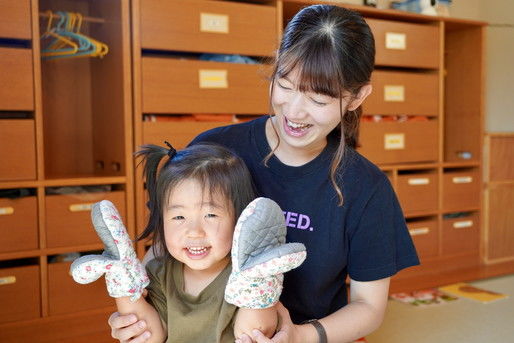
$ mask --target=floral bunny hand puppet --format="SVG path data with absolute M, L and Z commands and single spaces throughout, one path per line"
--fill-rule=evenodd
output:
M 105 272 L 105 277 L 108 291 L 110 296 L 116 298 L 128 296 L 132 301 L 136 301 L 141 295 L 144 289 L 149 283 L 145 269 L 137 258 L 131 240 L 127 233 L 120 216 L 114 205 L 110 201 L 104 200 L 93 205 L 91 214 L 93 225 L 104 245 L 105 251 L 100 255 L 89 255 L 80 257 L 73 262 L 70 268 L 70 273 L 75 281 L 82 284 L 87 284 L 99 279 Z
M 284 273 L 299 266 L 306 259 L 306 250 L 304 245 L 300 243 L 285 243 L 286 227 L 283 213 L 278 204 L 268 198 L 257 198 L 246 207 L 239 218 L 235 228 L 231 253 L 232 263 L 232 272 L 225 290 L 225 300 L 230 303 L 242 308 L 261 309 L 273 306 L 279 299 L 282 290 L 283 278 Z

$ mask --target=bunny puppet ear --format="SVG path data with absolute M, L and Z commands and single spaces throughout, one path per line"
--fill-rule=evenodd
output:
M 70 267 L 70 273 L 74 280 L 78 283 L 83 284 L 87 284 L 95 281 L 99 278 L 110 269 L 114 261 L 107 257 L 100 255 L 86 255 L 88 256 L 83 256 L 75 260 Z

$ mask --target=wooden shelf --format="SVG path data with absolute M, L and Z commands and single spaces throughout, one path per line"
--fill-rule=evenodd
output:
M 0 189 L 29 188 L 46 187 L 69 186 L 97 185 L 120 184 L 125 184 L 127 181 L 127 177 L 123 176 L 89 176 L 85 175 L 83 176 L 63 177 L 63 176 L 51 178 L 43 180 L 17 181 L 0 181 Z
M 42 186 L 52 187 L 59 186 L 69 186 L 92 185 L 119 184 L 123 184 L 127 182 L 127 177 L 123 176 L 75 176 L 68 178 L 62 177 L 58 177 L 44 180 L 41 183 Z

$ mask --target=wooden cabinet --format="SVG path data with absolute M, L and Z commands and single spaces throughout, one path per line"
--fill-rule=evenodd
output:
M 37 249 L 39 244 L 38 233 L 37 197 L 33 196 L 27 196 L 25 197 L 12 199 L 6 198 L 0 198 L 0 237 L 2 237 L 0 244 L 0 253 L 31 250 Z
M 73 340 L 80 336 L 95 342 L 110 336 L 105 320 L 114 309 L 101 280 L 90 287 L 74 284 L 67 275 L 68 261 L 55 262 L 53 257 L 75 253 L 84 254 L 103 249 L 89 223 L 87 205 L 98 198 L 70 200 L 77 188 L 106 187 L 105 197 L 112 197 L 120 210 L 132 238 L 144 228 L 146 211 L 142 174 L 132 153 L 145 143 L 163 144 L 164 139 L 181 149 L 197 134 L 213 127 L 230 124 L 235 117 L 264 115 L 269 113 L 268 87 L 269 65 L 285 23 L 302 7 L 316 2 L 308 0 L 244 1 L 190 0 L 109 0 L 5 0 L 0 3 L 0 72 L 5 90 L 0 96 L 0 217 L 0 280 L 0 303 L 7 304 L 0 314 L 0 342 Z M 377 46 L 376 69 L 372 77 L 373 93 L 363 106 L 365 116 L 379 120 L 362 122 L 359 151 L 385 171 L 398 194 L 410 232 L 422 260 L 422 266 L 399 274 L 393 281 L 434 274 L 459 271 L 474 266 L 513 259 L 512 214 L 505 210 L 513 201 L 512 149 L 501 143 L 487 155 L 502 160 L 486 171 L 486 213 L 482 212 L 481 186 L 482 169 L 484 30 L 485 23 L 380 10 L 361 6 L 343 5 L 362 13 L 371 26 Z M 87 58 L 42 60 L 39 39 L 47 21 L 47 10 L 81 12 L 85 17 L 82 31 L 109 45 L 109 53 L 102 59 Z M 238 54 L 253 58 L 258 64 L 241 64 L 200 60 L 202 54 Z M 193 114 L 210 115 L 210 120 L 168 120 Z M 23 190 L 24 195 L 15 200 L 6 198 L 1 191 Z M 144 121 L 149 116 L 166 116 L 166 120 Z M 61 187 L 66 193 L 55 195 L 47 191 Z M 16 299 L 21 293 L 27 301 L 20 307 Z M 137 244 L 138 253 L 145 253 L 146 244 Z M 69 212 L 70 206 L 86 211 Z M 498 143 L 491 135 L 491 147 Z
M 48 264 L 48 273 L 49 315 L 67 314 L 76 312 L 108 307 L 114 305 L 114 299 L 108 295 L 104 280 L 101 279 L 97 282 L 85 285 L 76 283 L 69 275 L 70 262 L 57 262 Z
M 437 121 L 431 120 L 426 121 L 414 122 L 362 122 L 359 140 L 360 143 L 359 152 L 377 164 L 411 163 L 418 162 L 438 161 L 438 144 L 437 140 L 438 134 Z
M 144 113 L 160 113 L 164 114 L 183 113 L 228 113 L 251 114 L 263 114 L 268 110 L 269 106 L 267 99 L 268 85 L 264 77 L 265 67 L 258 65 L 164 58 L 142 57 L 142 108 Z
M 34 86 L 33 73 L 32 50 L 25 48 L 14 48 L 10 47 L 6 48 L 0 47 L 0 72 L 2 76 L 2 91 L 0 94 L 0 108 L 3 110 L 24 111 L 22 110 L 30 111 L 34 109 L 34 97 L 33 92 Z
M 241 2 L 208 1 L 204 0 L 177 0 L 171 1 L 149 0 L 140 0 L 141 36 L 141 48 L 146 49 L 194 52 L 205 52 L 227 54 L 237 54 L 253 56 L 270 56 L 276 47 L 276 8 L 272 6 L 258 6 Z
M 386 66 L 435 69 L 440 68 L 440 40 L 439 29 L 437 22 L 429 23 L 415 23 L 399 21 L 368 18 L 366 18 L 375 38 L 376 50 L 376 64 L 380 66 Z
M 27 180 L 36 180 L 36 148 L 35 123 L 33 119 L 0 119 L 0 135 L 1 139 L 0 150 L 0 155 L 4 159 L 0 166 L 0 181 Z
M 0 38 L 23 39 L 29 40 L 32 36 L 31 19 L 31 0 L 2 0 L 0 15 Z M 0 61 L 0 69 L 2 65 Z
M 396 192 L 403 210 L 406 215 L 429 213 L 436 213 L 438 210 L 438 176 L 436 171 L 415 171 L 404 174 L 399 174 L 397 178 Z
M 371 83 L 374 89 L 363 105 L 365 114 L 370 115 L 396 115 L 400 114 L 424 116 L 437 116 L 439 112 L 439 82 L 437 73 L 425 73 L 398 71 L 389 71 L 377 70 L 373 72 Z
M 40 293 L 40 268 L 36 265 L 26 265 L 28 266 L 0 268 L 0 301 L 2 305 L 0 312 L 0 324 L 10 322 L 38 318 L 41 312 L 40 307 L 41 294 Z
M 484 243 L 485 259 L 488 263 L 493 264 L 509 261 L 514 261 L 514 156 L 514 133 L 488 133 L 485 137 L 485 148 L 484 165 L 485 173 L 484 222 L 485 229 L 484 235 L 486 238 Z
M 439 252 L 439 225 L 436 217 L 430 217 L 426 218 L 422 217 L 423 218 L 417 218 L 407 221 L 407 225 L 411 236 L 415 245 L 417 252 L 422 264 L 427 259 L 438 256 Z
M 71 258 L 104 249 L 91 224 L 90 203 L 106 198 L 113 200 L 123 215 L 130 234 L 134 235 L 132 156 L 132 118 L 129 2 L 120 0 L 107 1 L 81 0 L 1 0 L 0 5 L 0 69 L 2 88 L 0 95 L 0 230 L 0 336 L 0 342 L 106 341 L 111 337 L 106 321 L 115 308 L 113 300 L 106 294 L 105 282 L 101 280 L 92 285 L 85 286 L 75 283 L 68 273 Z M 82 33 L 109 45 L 109 53 L 102 59 L 89 57 L 45 59 L 41 55 L 45 44 L 40 42 L 41 30 L 47 29 L 48 11 L 80 12 L 83 16 Z M 104 189 L 105 193 L 92 192 L 92 188 Z
M 91 208 L 94 203 L 103 200 L 109 200 L 116 206 L 122 218 L 126 218 L 125 201 L 125 192 L 121 191 L 113 191 L 115 192 L 81 193 L 75 194 L 71 193 L 60 195 L 45 195 L 45 205 L 46 211 L 45 216 L 46 238 L 47 246 L 53 248 L 57 247 L 76 246 L 91 244 L 102 244 L 91 222 Z

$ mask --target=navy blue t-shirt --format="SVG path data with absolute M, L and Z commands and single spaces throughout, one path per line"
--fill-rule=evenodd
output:
M 345 281 L 347 275 L 357 281 L 371 281 L 391 276 L 403 268 L 419 264 L 418 258 L 397 199 L 388 179 L 383 172 L 353 149 L 347 148 L 338 177 L 344 200 L 342 208 L 337 206 L 339 199 L 330 181 L 330 167 L 333 154 L 337 148 L 338 142 L 336 137 L 329 136 L 328 144 L 318 157 L 304 165 L 295 167 L 285 165 L 273 155 L 265 167 L 263 160 L 271 150 L 265 135 L 265 125 L 268 117 L 262 117 L 249 122 L 213 129 L 199 135 L 191 144 L 202 142 L 218 143 L 232 150 L 245 161 L 251 173 L 259 195 L 270 198 L 277 202 L 284 212 L 288 229 L 287 242 L 302 242 L 307 247 L 307 259 L 300 267 L 285 274 L 284 288 L 281 299 L 295 323 L 314 318 L 322 318 L 336 311 L 348 303 Z

